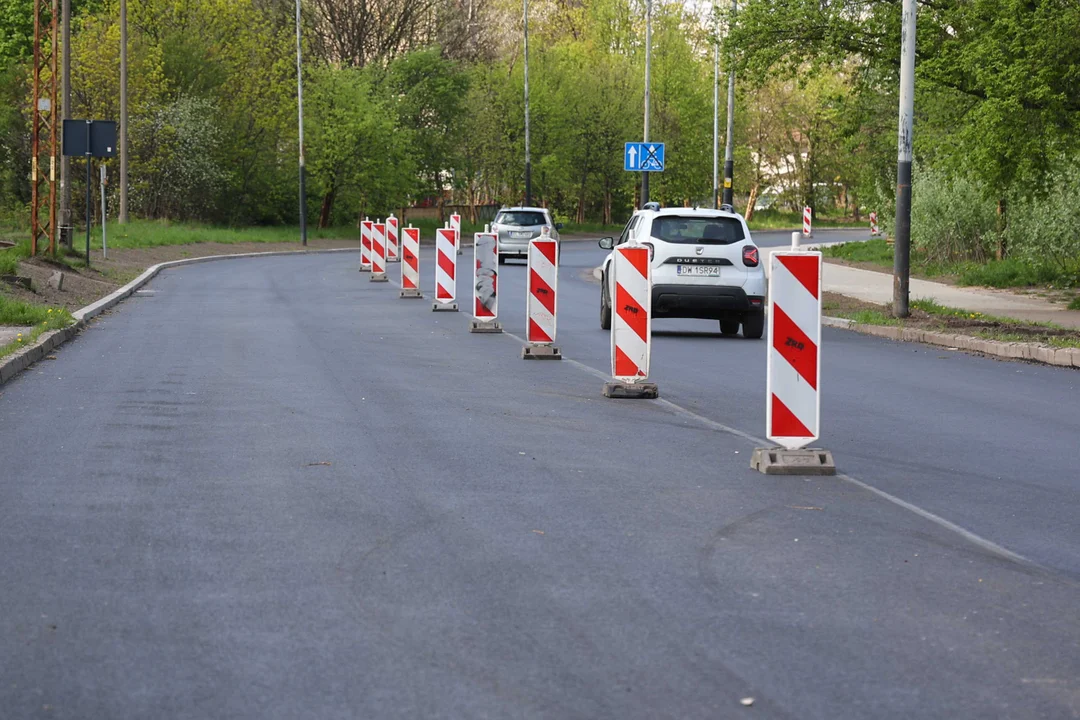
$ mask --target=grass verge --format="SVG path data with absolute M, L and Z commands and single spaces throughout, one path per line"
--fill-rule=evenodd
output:
M 61 329 L 73 323 L 74 319 L 66 309 L 39 305 L 14 300 L 0 295 L 0 325 L 19 326 L 27 326 L 27 330 L 18 336 L 16 340 L 0 347 L 0 358 L 6 357 L 24 347 L 32 345 L 44 332 Z
M 802 227 L 802 213 L 769 209 L 756 211 L 748 225 L 751 230 L 772 230 L 797 229 Z M 864 227 L 869 228 L 869 222 L 864 220 L 857 221 L 852 217 L 832 217 L 822 216 L 813 218 L 813 227 L 818 229 L 837 228 Z
M 913 301 L 910 306 L 911 314 L 909 318 L 900 319 L 893 316 L 889 306 L 878 305 L 831 293 L 825 293 L 823 304 L 823 313 L 830 316 L 849 319 L 861 324 L 895 326 L 965 335 L 1004 342 L 1022 342 L 1035 343 L 1056 347 L 1080 348 L 1080 331 L 1055 325 L 1051 323 L 1038 323 L 988 315 L 940 305 L 932 300 L 922 299 Z
M 1016 259 L 996 260 L 980 263 L 970 261 L 934 262 L 913 249 L 911 259 L 912 274 L 927 278 L 952 277 L 958 285 L 1003 288 L 1033 287 L 1068 288 L 1080 286 L 1080 274 L 1067 271 L 1055 265 L 1032 265 Z M 827 257 L 854 263 L 866 263 L 885 271 L 891 271 L 893 267 L 893 247 L 881 238 L 856 243 L 849 243 L 823 248 L 822 252 Z M 1075 308 L 1071 304 L 1069 309 L 1080 309 L 1080 301 Z

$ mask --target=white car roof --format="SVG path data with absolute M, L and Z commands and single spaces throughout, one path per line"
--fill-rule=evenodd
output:
M 546 208 L 523 206 L 515 206 L 513 207 L 506 207 L 500 208 L 499 212 L 510 211 L 531 211 L 544 213 L 548 213 L 548 210 Z
M 730 211 L 707 208 L 668 207 L 657 210 L 640 210 L 635 214 L 649 218 L 669 216 L 716 218 L 721 217 L 737 219 L 743 221 L 744 219 L 740 214 Z

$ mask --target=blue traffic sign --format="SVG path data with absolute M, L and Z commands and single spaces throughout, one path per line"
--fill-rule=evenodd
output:
M 663 172 L 665 168 L 665 143 L 645 142 L 626 142 L 624 152 L 624 170 L 629 171 L 652 172 Z

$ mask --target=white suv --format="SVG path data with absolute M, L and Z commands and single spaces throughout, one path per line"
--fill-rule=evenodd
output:
M 726 207 L 722 209 L 661 208 L 655 203 L 649 203 L 631 218 L 618 239 L 608 237 L 600 240 L 600 247 L 609 250 L 618 245 L 633 240 L 649 247 L 653 277 L 652 310 L 654 318 L 692 318 L 718 320 L 722 335 L 736 335 L 741 325 L 744 338 L 760 339 L 765 327 L 764 313 L 767 283 L 759 251 L 743 218 Z M 601 327 L 606 330 L 611 328 L 611 299 L 613 292 L 610 269 L 613 254 L 608 254 L 602 267 Z

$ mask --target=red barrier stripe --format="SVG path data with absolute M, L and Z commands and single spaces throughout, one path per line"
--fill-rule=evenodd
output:
M 477 317 L 494 317 L 494 313 L 489 309 L 481 303 L 479 299 L 475 299 L 475 311 L 474 315 Z
M 451 280 L 455 279 L 455 263 L 444 253 L 441 250 L 438 254 L 438 265 L 446 274 Z
M 554 265 L 556 262 L 556 252 L 557 244 L 552 241 L 542 241 L 536 243 L 537 249 Z
M 453 295 L 440 284 L 437 284 L 437 298 L 442 299 L 453 299 Z
M 648 278 L 648 272 L 649 254 L 647 248 L 627 248 L 622 251 L 624 255 L 630 262 L 630 263 L 640 274 L 644 278 Z
M 530 290 L 532 294 L 549 313 L 555 314 L 555 292 L 547 282 L 534 270 L 530 270 Z
M 630 377 L 645 376 L 645 373 L 638 367 L 636 363 L 625 354 L 620 347 L 615 346 L 615 370 L 614 375 L 618 377 Z
M 616 289 L 615 308 L 617 313 L 636 334 L 640 337 L 643 342 L 648 342 L 648 320 L 647 313 L 638 303 L 623 287 L 620 283 L 616 283 Z
M 792 366 L 796 371 L 812 388 L 817 389 L 817 346 L 791 319 L 778 305 L 773 307 L 773 346 Z
M 774 393 L 771 399 L 772 404 L 771 413 L 772 428 L 769 435 L 773 437 L 789 437 L 794 438 L 814 436 L 805 426 Z
M 777 258 L 799 282 L 817 299 L 818 295 L 820 264 L 818 257 L 812 256 L 781 255 Z
M 552 338 L 531 318 L 529 318 L 527 338 L 529 342 L 544 342 L 548 343 L 553 342 Z

